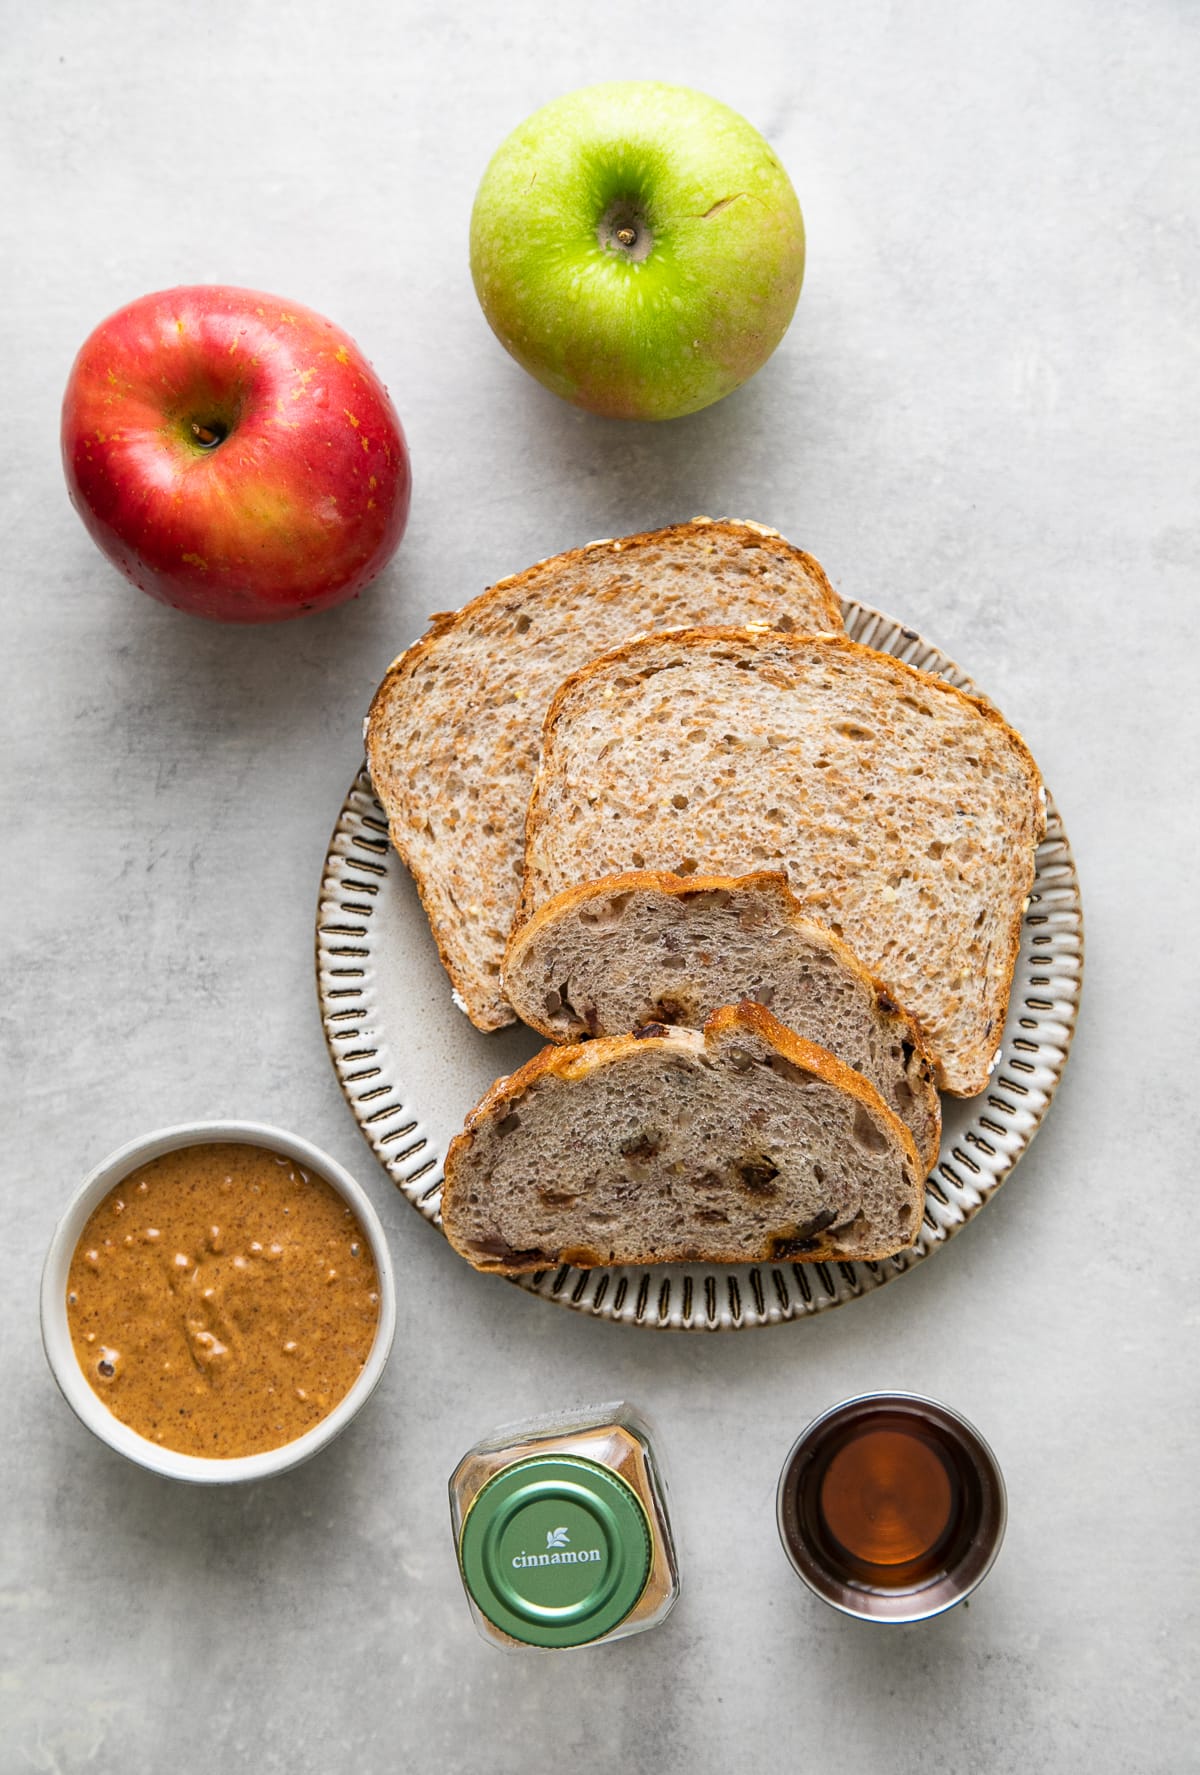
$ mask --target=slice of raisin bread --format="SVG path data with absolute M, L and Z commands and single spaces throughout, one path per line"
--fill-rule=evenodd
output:
M 910 1135 L 868 1082 L 824 1050 L 796 1036 L 761 1006 L 747 1002 L 715 1011 L 701 1033 L 656 1024 L 634 1034 L 545 1049 L 512 1076 L 498 1080 L 451 1144 L 445 1166 L 441 1221 L 452 1246 L 477 1268 L 511 1274 L 568 1263 L 581 1267 L 678 1262 L 728 1263 L 882 1258 L 912 1243 L 920 1226 L 923 1198 L 921 1166 Z
M 429 633 L 395 661 L 372 701 L 366 729 L 367 760 L 374 788 L 387 813 L 392 843 L 416 880 L 444 966 L 469 1017 L 482 1030 L 514 1021 L 498 978 L 520 886 L 526 808 L 538 758 L 542 719 L 559 683 L 595 656 L 638 633 L 706 622 L 745 622 L 786 631 L 842 630 L 841 608 L 819 564 L 774 532 L 750 523 L 699 519 L 658 531 L 595 544 L 554 557 L 497 584 L 453 615 L 435 616 Z
M 1044 826 L 1045 799 L 1037 767 L 1021 739 L 991 706 L 897 660 L 837 636 L 802 637 L 735 629 L 697 630 L 634 640 L 581 670 L 560 689 L 546 718 L 542 758 L 527 818 L 525 886 L 519 922 L 579 880 L 636 869 L 724 875 L 781 869 L 804 911 L 839 934 L 921 1028 L 942 1089 L 967 1097 L 982 1089 L 1001 1039 L 1023 914 Z
M 714 1009 L 746 998 L 761 1003 L 796 1034 L 826 1049 L 867 1079 L 910 1130 L 927 1174 L 937 1156 L 942 1118 L 931 1066 L 917 1028 L 840 939 L 803 915 L 782 874 L 765 872 L 741 877 L 680 877 L 664 873 L 634 872 L 605 878 L 560 892 L 517 932 L 507 952 L 503 977 L 506 993 L 520 1017 L 556 1042 L 626 1033 L 652 1021 L 699 1028 Z

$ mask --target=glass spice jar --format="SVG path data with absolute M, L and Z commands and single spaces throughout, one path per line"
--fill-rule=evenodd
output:
M 623 1637 L 660 1624 L 673 1607 L 680 1587 L 662 1474 L 645 1421 L 627 1404 L 613 1404 L 530 1420 L 498 1430 L 464 1455 L 450 1481 L 451 1515 L 461 1575 L 476 1626 L 485 1640 L 506 1648 L 568 1649 Z

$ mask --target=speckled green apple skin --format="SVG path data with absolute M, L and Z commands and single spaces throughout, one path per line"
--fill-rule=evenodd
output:
M 697 411 L 729 394 L 758 370 L 778 345 L 793 315 L 803 278 L 805 242 L 801 209 L 787 174 L 764 138 L 739 114 L 703 93 L 657 82 L 595 85 L 566 95 L 529 116 L 502 144 L 481 181 L 471 220 L 471 269 L 479 299 L 492 330 L 520 364 L 554 393 L 597 414 L 618 418 L 665 419 Z M 637 260 L 601 243 L 603 219 L 624 202 L 639 209 L 647 225 Z

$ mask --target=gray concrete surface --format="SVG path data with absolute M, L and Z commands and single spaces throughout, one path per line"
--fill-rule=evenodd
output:
M 7 4 L 0 84 L 4 175 L 3 755 L 4 1369 L 0 1767 L 2 1774 L 598 1770 L 1181 1771 L 1196 1767 L 1196 1256 L 1193 1252 L 1196 789 L 1198 31 L 1179 0 L 1007 0 L 988 8 L 769 0 L 746 16 L 715 4 L 488 8 L 399 4 Z M 590 1323 L 469 1273 L 388 1187 L 340 1099 L 315 1012 L 311 932 L 323 845 L 358 758 L 361 713 L 385 664 L 435 610 L 558 548 L 704 511 L 757 515 L 817 554 L 841 590 L 902 614 L 969 668 L 1029 738 L 1061 805 L 1081 868 L 1089 942 L 1082 1021 L 1066 1082 L 1032 1153 L 989 1210 L 943 1253 L 892 1288 L 812 1323 L 724 1338 L 659 1337 Z M 386 1384 L 349 1434 L 312 1466 L 257 1490 L 199 1496 L 129 1468 L 75 1425 L 44 1369 L 35 1320 L 39 1267 L 57 1211 L 86 1168 L 130 1135 L 178 1118 L 225 1114 L 278 1119 L 354 1167 L 387 1218 L 402 1279 L 399 1336 Z M 390 384 L 413 445 L 416 489 L 410 533 L 386 578 L 351 608 L 271 632 L 209 628 L 150 603 L 102 562 L 67 504 L 57 457 L 58 401 L 74 350 L 104 313 L 150 288 L 203 279 L 260 285 L 327 311 L 358 338 Z M 491 149 L 538 102 L 595 78 L 661 76 L 714 91 L 763 127 L 794 176 L 810 227 L 809 276 L 793 331 L 760 378 L 715 409 L 663 429 L 601 423 L 564 408 L 516 370 L 485 329 L 467 276 L 465 238 L 472 191 Z M 663 1630 L 571 1659 L 505 1658 L 476 1640 L 457 1586 L 443 1487 L 460 1452 L 493 1423 L 529 1410 L 626 1393 L 656 1416 L 673 1480 L 687 1592 Z M 939 1394 L 979 1423 L 1005 1466 L 1012 1514 L 1002 1559 L 969 1609 L 925 1627 L 881 1632 L 843 1621 L 800 1590 L 778 1550 L 771 1506 L 780 1461 L 804 1420 L 842 1395 L 887 1384 Z

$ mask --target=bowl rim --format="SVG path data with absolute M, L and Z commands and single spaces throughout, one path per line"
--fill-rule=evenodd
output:
M 913 1391 L 889 1390 L 856 1394 L 841 1400 L 811 1420 L 792 1444 L 781 1469 L 776 1495 L 776 1521 L 782 1547 L 794 1572 L 821 1600 L 853 1619 L 880 1625 L 917 1623 L 941 1615 L 969 1597 L 988 1575 L 1001 1549 L 1007 1524 L 1007 1495 L 1003 1475 L 993 1450 L 972 1422 L 944 1402 Z M 979 1537 L 956 1566 L 916 1587 L 890 1594 L 875 1592 L 838 1580 L 816 1557 L 797 1554 L 788 1532 L 800 1460 L 808 1445 L 833 1422 L 849 1418 L 866 1407 L 929 1415 L 960 1444 L 987 1477 Z
M 229 1484 L 266 1478 L 301 1465 L 332 1441 L 359 1411 L 380 1380 L 393 1343 L 396 1317 L 395 1277 L 383 1226 L 364 1189 L 342 1165 L 310 1141 L 274 1125 L 253 1121 L 221 1119 L 174 1124 L 137 1137 L 112 1152 L 89 1172 L 63 1209 L 47 1249 L 40 1287 L 40 1319 L 43 1348 L 56 1385 L 78 1419 L 104 1443 L 135 1463 L 162 1476 L 197 1484 Z M 304 1434 L 274 1449 L 228 1458 L 198 1456 L 163 1448 L 118 1420 L 87 1382 L 74 1350 L 67 1315 L 66 1286 L 71 1260 L 88 1218 L 111 1189 L 140 1165 L 191 1144 L 249 1143 L 271 1149 L 316 1172 L 336 1190 L 354 1211 L 370 1243 L 379 1281 L 379 1319 L 371 1349 L 362 1371 L 338 1404 Z

